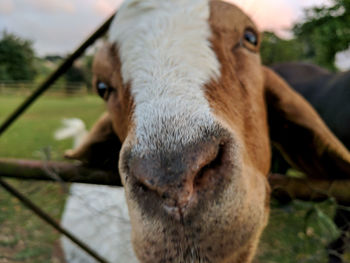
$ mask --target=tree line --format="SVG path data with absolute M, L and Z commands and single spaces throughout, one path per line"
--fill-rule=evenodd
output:
M 64 59 L 64 57 L 57 55 L 50 55 L 43 57 L 36 56 L 32 41 L 20 37 L 14 34 L 3 31 L 0 36 L 0 83 L 3 82 L 40 82 L 50 74 Z M 86 55 L 78 60 L 64 76 L 57 82 L 62 83 L 85 83 L 89 88 L 91 85 L 91 76 L 92 56 Z

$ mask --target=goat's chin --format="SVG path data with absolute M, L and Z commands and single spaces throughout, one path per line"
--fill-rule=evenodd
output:
M 158 202 L 154 200 L 145 200 L 153 203 L 146 207 L 133 195 L 133 191 L 129 191 L 126 185 L 126 190 L 132 227 L 132 237 L 134 249 L 141 263 L 174 262 L 212 262 L 216 263 L 231 262 L 250 262 L 254 253 L 259 237 L 267 221 L 268 213 L 266 198 L 260 198 L 267 195 L 266 179 L 260 175 L 254 177 L 261 178 L 254 182 L 259 186 L 252 188 L 249 184 L 248 176 L 242 174 L 238 177 L 237 173 L 234 179 L 228 184 L 224 184 L 215 191 L 209 193 L 202 193 L 198 198 L 196 206 L 180 221 L 161 209 Z M 251 193 L 248 189 L 254 189 L 255 193 Z

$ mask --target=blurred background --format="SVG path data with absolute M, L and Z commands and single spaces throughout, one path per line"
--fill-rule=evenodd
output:
M 79 44 L 85 38 L 114 12 L 120 4 L 121 0 L 0 0 L 0 123 L 18 106 Z M 333 72 L 350 70 L 350 0 L 230 0 L 248 13 L 259 26 L 262 32 L 263 43 L 261 48 L 262 62 L 267 65 L 272 65 L 278 62 L 301 61 L 314 63 Z M 0 158 L 22 158 L 44 160 L 62 160 L 64 150 L 72 148 L 72 140 L 55 140 L 53 134 L 61 125 L 62 118 L 81 118 L 88 129 L 104 110 L 103 101 L 93 94 L 91 84 L 91 68 L 94 52 L 102 42 L 98 42 L 86 52 L 84 56 L 75 62 L 72 68 L 9 129 L 0 139 Z M 282 205 L 272 199 L 272 210 L 270 222 L 259 248 L 258 257 L 259 262 L 293 263 L 298 262 L 328 262 L 325 246 L 340 234 L 332 220 L 337 206 L 333 199 L 320 203 L 294 201 Z M 16 200 L 0 188 L 0 263 L 11 262 L 60 262 L 61 255 L 58 246 L 59 234 L 40 220 Z M 26 182 L 7 180 L 59 221 L 67 197 L 69 193 L 68 188 L 58 183 Z M 343 262 L 350 262 L 350 254 L 346 251 Z

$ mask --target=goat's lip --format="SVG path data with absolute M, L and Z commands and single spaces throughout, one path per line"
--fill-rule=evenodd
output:
M 171 216 L 176 220 L 182 222 L 188 213 L 189 209 L 190 211 L 193 206 L 195 206 L 196 200 L 196 195 L 197 194 L 193 193 L 185 200 L 170 203 L 168 202 L 163 203 L 162 206 L 166 213 Z

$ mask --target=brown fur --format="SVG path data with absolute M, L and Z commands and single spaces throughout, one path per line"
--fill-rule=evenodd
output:
M 256 25 L 237 7 L 218 1 L 211 1 L 210 25 L 213 33 L 211 41 L 214 50 L 221 64 L 221 76 L 219 80 L 214 80 L 205 87 L 205 92 L 218 123 L 224 139 L 224 146 L 220 165 L 207 178 L 205 185 L 197 189 L 195 198 L 187 212 L 180 221 L 161 209 L 164 203 L 155 192 L 142 192 L 142 189 L 135 187 L 137 179 L 131 175 L 128 165 L 129 151 L 134 142 L 132 114 L 133 102 L 130 93 L 130 85 L 122 85 L 119 60 L 117 47 L 107 44 L 98 52 L 94 65 L 95 81 L 100 80 L 106 82 L 116 89 L 111 95 L 107 102 L 109 114 L 99 126 L 109 120 L 113 129 L 94 128 L 93 133 L 78 152 L 87 151 L 91 142 L 102 141 L 109 137 L 102 135 L 107 131 L 118 136 L 123 145 L 121 152 L 119 169 L 126 192 L 133 231 L 133 244 L 136 253 L 141 262 L 203 262 L 226 263 L 246 263 L 252 260 L 261 234 L 268 220 L 269 187 L 267 180 L 271 160 L 270 145 L 270 136 L 285 152 L 293 163 L 313 176 L 336 176 L 330 171 L 337 171 L 338 176 L 347 178 L 350 174 L 350 155 L 324 124 L 309 104 L 289 88 L 287 84 L 271 71 L 261 66 L 259 54 L 259 45 L 256 47 L 244 41 L 243 35 L 246 28 L 257 32 Z M 83 155 L 73 153 L 69 155 L 76 158 Z M 96 131 L 101 132 L 101 136 Z
M 133 105 L 133 103 L 129 87 L 123 87 L 123 81 L 120 73 L 121 67 L 116 45 L 107 44 L 103 48 L 99 50 L 95 57 L 93 68 L 94 73 L 93 82 L 95 88 L 98 81 L 103 81 L 115 90 L 107 102 L 107 108 L 113 121 L 112 121 L 114 129 L 121 141 L 124 141 L 129 131 L 131 120 Z

